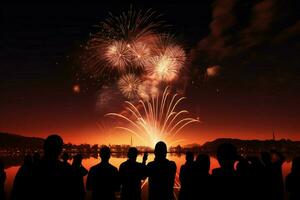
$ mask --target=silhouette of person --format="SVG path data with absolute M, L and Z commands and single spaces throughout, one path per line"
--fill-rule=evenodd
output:
M 115 200 L 116 198 L 115 192 L 116 193 L 120 188 L 118 169 L 109 163 L 110 155 L 110 151 L 109 147 L 105 146 L 100 149 L 100 153 L 101 161 L 100 163 L 92 167 L 91 168 L 88 173 L 86 185 L 87 190 L 92 192 L 92 199 L 95 200 Z
M 264 177 L 265 175 L 263 169 L 263 164 L 258 156 L 248 156 L 247 159 L 248 160 L 250 173 L 247 175 L 249 175 L 246 179 L 250 180 L 249 181 L 248 185 L 250 185 L 249 189 L 248 187 L 249 198 L 252 199 L 263 200 L 268 199 L 266 193 L 265 188 Z
M 72 190 L 74 195 L 74 199 L 80 200 L 84 200 L 85 196 L 85 189 L 84 184 L 83 177 L 87 175 L 88 171 L 87 170 L 82 164 L 82 155 L 80 154 L 76 154 L 73 158 L 72 167 L 73 185 L 73 186 Z
M 128 156 L 128 160 L 122 163 L 119 168 L 120 177 L 121 185 L 121 199 L 124 200 L 141 200 L 141 181 L 145 179 L 146 177 L 146 165 L 145 165 L 147 158 L 147 153 L 145 153 L 143 158 L 143 162 L 141 163 L 136 162 L 137 154 L 138 156 L 138 151 L 136 148 L 132 147 L 130 148 L 129 148 L 127 156 Z
M 256 190 L 253 180 L 254 177 L 253 176 L 251 173 L 249 161 L 245 158 L 241 156 L 238 156 L 237 161 L 238 159 L 238 162 L 236 166 L 236 172 L 237 176 L 239 179 L 240 193 L 243 194 L 245 200 L 256 199 L 258 198 L 255 195 L 257 190 Z
M 68 162 L 68 161 L 70 158 L 69 154 L 66 152 L 65 151 L 62 155 L 63 164 L 67 166 L 71 166 Z
M 64 169 L 66 172 L 67 173 L 72 171 L 71 166 L 71 165 L 68 161 L 70 158 L 69 154 L 66 152 L 64 152 L 61 157 L 62 158 L 62 162 Z
M 273 195 L 273 190 L 272 192 L 273 187 L 272 178 L 273 180 L 272 167 L 271 154 L 268 152 L 261 152 L 261 160 L 263 165 L 262 170 L 262 180 L 260 180 L 264 183 L 262 185 L 263 187 L 262 198 L 269 199 L 271 199 Z
M 217 150 L 217 159 L 219 163 L 220 167 L 212 170 L 213 185 L 215 186 L 213 196 L 215 197 L 212 199 L 241 199 L 241 198 L 238 193 L 240 191 L 238 186 L 239 186 L 238 180 L 236 172 L 234 168 L 234 165 L 237 160 L 237 150 L 235 146 L 229 143 L 224 143 L 220 144 Z
M 39 164 L 41 158 L 40 157 L 40 153 L 38 152 L 34 152 L 32 159 L 33 164 L 33 168 L 37 167 Z
M 34 192 L 34 199 L 41 200 L 39 199 L 47 200 L 51 200 L 56 199 L 60 200 L 71 199 L 70 196 L 71 192 L 70 189 L 71 181 L 70 177 L 71 171 L 66 171 L 66 170 L 63 164 L 59 159 L 60 153 L 61 155 L 63 145 L 63 141 L 61 137 L 57 135 L 51 135 L 46 138 L 44 145 L 44 154 L 38 165 L 34 170 L 34 188 L 33 186 Z
M 3 200 L 5 199 L 5 191 L 4 189 L 6 177 L 6 173 L 4 169 L 5 169 L 3 161 L 0 158 L 0 199 L 4 199 Z
M 155 145 L 154 155 L 155 153 L 155 159 L 147 165 L 148 170 L 149 184 L 149 200 L 172 200 L 175 198 L 174 195 L 173 190 L 176 172 L 176 166 L 175 162 L 171 161 L 169 161 L 166 157 L 167 151 L 167 147 L 165 143 L 161 141 Z
M 26 155 L 24 159 L 24 161 L 22 165 L 19 169 L 15 177 L 12 190 L 11 197 L 12 200 L 25 199 L 31 199 L 32 194 L 31 196 L 32 179 L 33 167 L 32 158 L 30 155 Z
M 194 155 L 193 153 L 188 151 L 187 153 L 186 151 L 186 160 L 185 164 L 182 165 L 180 169 L 179 179 L 181 184 L 181 186 L 179 194 L 179 199 L 182 200 L 186 200 L 193 199 L 195 198 L 194 194 L 193 189 L 195 186 L 195 170 Z
M 284 185 L 282 173 L 282 165 L 285 159 L 283 155 L 278 152 L 272 149 L 271 153 L 267 152 L 262 152 L 261 155 L 262 161 L 264 165 L 264 178 L 265 190 L 265 194 L 268 199 L 281 200 L 285 199 L 284 198 Z
M 288 194 L 288 199 L 291 200 L 299 200 L 300 198 L 300 192 L 299 188 L 300 182 L 300 157 L 295 157 L 292 162 L 292 165 L 291 172 L 287 175 L 286 180 L 286 190 Z
M 195 197 L 200 197 L 197 199 L 203 199 L 203 200 L 207 199 L 211 199 L 211 198 L 210 194 L 212 185 L 211 184 L 211 178 L 209 173 L 210 167 L 210 157 L 206 154 L 199 154 L 196 159 L 195 164 L 194 184 L 193 192 L 194 196 Z M 196 199 L 195 198 L 191 198 L 194 199 Z

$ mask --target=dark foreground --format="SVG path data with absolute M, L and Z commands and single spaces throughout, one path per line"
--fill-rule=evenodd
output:
M 90 195 L 94 199 L 177 199 L 177 195 L 173 195 L 179 190 L 178 199 L 279 199 L 300 199 L 297 187 L 299 186 L 299 158 L 294 158 L 291 173 L 287 175 L 286 180 L 283 179 L 282 168 L 285 158 L 277 151 L 262 152 L 260 156 L 251 156 L 243 157 L 237 154 L 236 148 L 230 144 L 221 144 L 218 149 L 217 160 L 221 166 L 217 167 L 216 161 L 205 154 L 197 155 L 195 160 L 192 153 L 186 153 L 186 162 L 180 167 L 182 161 L 177 163 L 177 158 L 173 157 L 177 164 L 177 171 L 175 162 L 166 159 L 166 151 L 162 148 L 155 152 L 154 162 L 147 162 L 147 155 L 145 155 L 142 163 L 136 162 L 137 152 L 132 148 L 128 154 L 128 159 L 118 169 L 110 164 L 110 153 L 109 148 L 100 149 L 101 162 L 93 167 L 88 172 L 81 163 L 82 157 L 78 155 L 74 156 L 72 165 L 68 164 L 68 154 L 63 154 L 64 163 L 58 160 L 61 153 L 61 149 L 58 141 L 45 145 L 45 153 L 40 159 L 38 155 L 26 156 L 23 165 L 19 168 L 14 180 L 11 199 L 91 199 Z M 147 195 L 142 191 L 145 185 L 148 185 Z M 2 167 L 1 184 L 5 181 Z M 87 184 L 83 182 L 87 174 Z M 112 163 L 116 165 L 113 158 Z

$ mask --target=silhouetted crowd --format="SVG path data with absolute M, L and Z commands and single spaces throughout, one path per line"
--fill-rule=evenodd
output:
M 59 158 L 62 152 L 63 141 L 59 135 L 50 135 L 45 141 L 43 157 L 36 153 L 32 156 L 26 155 L 24 160 L 15 177 L 11 194 L 11 200 L 63 200 L 67 199 L 76 200 L 85 200 L 86 190 L 90 191 L 93 200 L 117 200 L 116 194 L 120 192 L 120 199 L 125 200 L 142 200 L 142 184 L 148 177 L 148 200 L 176 200 L 174 193 L 174 184 L 176 173 L 176 164 L 166 158 L 168 148 L 164 142 L 157 142 L 154 151 L 155 156 L 154 160 L 146 164 L 148 153 L 144 154 L 142 163 L 137 162 L 138 150 L 132 146 L 128 152 L 128 159 L 120 165 L 119 170 L 108 162 L 111 154 L 109 147 L 105 146 L 100 149 L 101 162 L 87 171 L 82 164 L 82 157 L 79 153 L 73 157 L 72 165 L 67 161 L 71 158 L 67 153 L 63 153 L 61 162 Z M 181 187 L 179 193 L 179 200 L 203 200 L 207 199 L 250 200 L 256 199 L 269 200 L 284 200 L 286 188 L 289 200 L 300 200 L 300 157 L 294 158 L 291 171 L 286 178 L 285 185 L 282 173 L 282 165 L 285 160 L 284 156 L 276 151 L 262 152 L 260 156 L 252 156 L 244 157 L 239 155 L 235 146 L 228 143 L 223 143 L 218 148 L 216 156 L 220 167 L 212 170 L 210 175 L 210 157 L 206 154 L 199 154 L 196 158 L 192 152 L 186 152 L 186 163 L 181 166 L 179 177 Z M 0 161 L 0 200 L 5 199 L 4 192 L 4 185 L 6 178 L 3 162 Z M 86 188 L 83 178 L 87 175 Z

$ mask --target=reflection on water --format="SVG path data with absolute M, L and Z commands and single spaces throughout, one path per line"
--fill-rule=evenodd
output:
M 168 154 L 168 159 L 175 161 L 177 166 L 177 172 L 174 189 L 176 194 L 177 194 L 180 186 L 179 183 L 179 171 L 182 164 L 184 164 L 185 160 L 185 155 L 183 154 Z M 14 178 L 19 166 L 13 166 L 6 169 L 7 177 L 7 179 L 5 185 L 6 193 L 9 194 L 11 190 Z M 89 169 L 94 165 L 96 165 L 100 161 L 96 154 L 90 157 L 86 157 L 83 161 L 83 164 L 85 168 Z M 110 163 L 118 168 L 119 168 L 120 164 L 126 160 L 127 158 L 122 155 L 113 154 L 110 160 Z M 290 171 L 291 167 L 291 163 L 292 162 L 288 161 L 283 164 L 283 172 L 284 178 Z M 219 167 L 217 160 L 213 157 L 211 157 L 211 167 L 210 172 L 215 168 Z M 147 193 L 147 183 L 145 183 L 142 188 L 143 194 L 143 199 L 146 199 Z M 154 160 L 154 156 L 153 154 L 149 154 L 147 163 L 148 162 Z M 137 159 L 138 162 L 142 162 L 142 155 L 139 155 Z M 89 193 L 86 199 L 90 199 Z

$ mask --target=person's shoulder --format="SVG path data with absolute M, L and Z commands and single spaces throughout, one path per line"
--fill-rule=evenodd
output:
M 186 164 L 182 164 L 180 168 L 181 170 L 185 170 L 187 168 Z
M 147 167 L 151 167 L 150 168 L 154 166 L 156 164 L 154 163 L 156 162 L 152 161 L 148 163 L 147 166 Z
M 170 160 L 167 160 L 169 161 L 169 164 L 173 165 L 177 165 L 176 164 L 174 161 Z
M 109 163 L 109 168 L 114 171 L 118 171 L 117 167 L 116 167 Z
M 288 182 L 294 180 L 296 177 L 291 173 L 289 173 L 286 177 L 285 179 L 287 183 Z
M 89 171 L 92 172 L 99 169 L 100 165 L 101 164 L 95 164 L 97 165 L 92 166 Z
M 57 166 L 61 167 L 65 167 L 66 165 L 66 164 L 59 160 L 57 160 L 56 163 Z
M 125 161 L 120 164 L 120 169 L 122 167 L 126 167 L 129 163 L 129 161 L 127 160 Z
M 123 167 L 126 167 L 126 163 L 127 161 L 123 162 L 122 162 L 119 167 L 120 170 L 125 168 Z
M 174 161 L 168 160 L 168 162 L 171 167 L 175 167 L 176 169 L 176 163 Z
M 155 164 L 155 161 L 151 161 L 147 164 L 148 166 L 151 165 Z
M 221 172 L 221 168 L 216 168 L 212 170 L 212 175 L 214 176 L 218 176 Z

